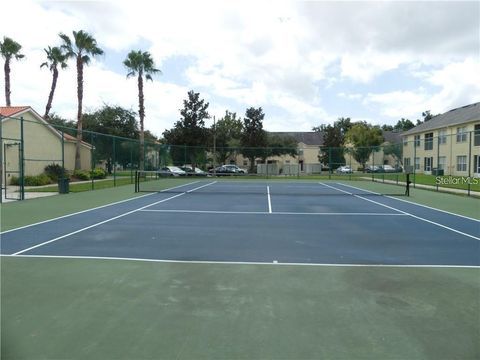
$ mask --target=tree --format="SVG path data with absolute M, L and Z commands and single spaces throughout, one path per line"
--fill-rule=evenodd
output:
M 347 118 L 341 117 L 332 125 L 328 124 L 328 125 L 323 124 L 318 127 L 313 128 L 314 131 L 319 132 L 323 135 L 323 144 L 320 148 L 321 151 L 319 157 L 320 163 L 330 165 L 330 171 L 339 166 L 345 165 L 344 148 L 345 136 L 352 125 L 351 120 L 348 116 Z
M 83 131 L 91 131 L 89 140 L 95 148 L 95 161 L 106 161 L 108 173 L 112 172 L 113 161 L 117 162 L 125 166 L 133 160 L 130 158 L 137 158 L 140 152 L 137 145 L 132 149 L 134 142 L 126 139 L 133 139 L 138 138 L 138 124 L 136 118 L 136 114 L 134 111 L 125 109 L 119 106 L 112 106 L 105 104 L 102 108 L 97 110 L 92 113 L 85 113 L 83 116 Z M 114 143 L 113 136 L 118 137 L 115 141 L 115 148 Z
M 9 37 L 4 37 L 3 42 L 0 42 L 0 50 L 1 56 L 5 59 L 4 66 L 5 86 L 5 90 L 6 106 L 11 106 L 11 101 L 10 97 L 11 93 L 10 78 L 10 71 L 11 73 L 10 65 L 12 58 L 18 60 L 24 58 L 24 55 L 20 53 L 22 46 Z
M 348 151 L 349 151 L 357 162 L 361 164 L 364 169 L 367 162 L 371 154 L 383 141 L 383 135 L 380 127 L 371 125 L 364 122 L 357 122 L 349 129 L 345 137 L 345 139 L 354 147 L 349 147 Z
M 142 149 L 140 152 L 140 170 L 144 170 L 144 154 L 143 150 L 144 146 L 144 123 L 145 113 L 144 100 L 143 79 L 153 81 L 152 75 L 162 72 L 160 70 L 155 68 L 154 62 L 150 53 L 139 51 L 131 51 L 127 56 L 123 63 L 128 70 L 127 77 L 137 76 L 139 110 L 140 122 L 140 149 Z
M 393 131 L 394 129 L 395 128 L 391 125 L 387 125 L 385 124 L 381 126 L 382 131 Z
M 298 155 L 297 142 L 292 136 L 282 135 L 267 133 L 267 147 L 265 152 L 262 157 L 264 161 L 269 157 L 274 156 L 278 156 L 287 155 L 294 156 Z
M 82 116 L 83 94 L 83 81 L 84 65 L 88 65 L 91 60 L 90 56 L 93 57 L 103 54 L 103 50 L 97 46 L 97 41 L 88 33 L 82 30 L 78 31 L 73 31 L 73 42 L 67 35 L 60 33 L 59 35 L 63 42 L 61 47 L 65 52 L 66 58 L 73 58 L 76 60 L 77 78 L 77 98 L 78 102 L 77 115 L 77 135 L 75 159 L 75 170 L 80 169 L 81 165 L 80 149 L 82 138 Z
M 430 110 L 425 110 L 427 111 L 422 112 L 423 120 L 424 121 L 417 119 L 417 124 L 415 125 L 419 125 L 430 120 L 435 116 L 431 114 Z
M 168 145 L 176 145 L 171 148 L 171 155 L 174 161 L 184 165 L 188 158 L 194 169 L 200 157 L 205 157 L 205 153 L 207 149 L 208 131 L 205 125 L 205 119 L 211 118 L 207 111 L 209 103 L 200 98 L 200 94 L 192 90 L 188 92 L 188 100 L 183 100 L 184 108 L 180 110 L 181 115 L 181 119 L 175 123 L 174 128 L 166 131 L 162 134 Z
M 415 125 L 412 121 L 408 120 L 410 119 L 401 118 L 394 127 L 393 129 L 396 130 L 402 131 L 406 131 L 416 126 Z
M 213 136 L 215 136 L 215 142 L 216 160 L 218 163 L 225 164 L 227 159 L 235 153 L 239 144 L 242 131 L 242 121 L 236 114 L 226 110 L 224 117 L 218 120 L 215 125 L 212 125 L 211 131 Z
M 383 151 L 385 156 L 391 155 L 389 156 L 391 156 L 395 159 L 397 164 L 401 164 L 404 162 L 402 161 L 403 155 L 403 145 L 402 143 L 394 144 L 386 143 L 388 144 L 383 145 Z
M 46 120 L 49 123 L 58 130 L 66 133 L 74 137 L 76 133 L 75 128 L 75 122 L 71 120 L 68 120 L 52 112 Z
M 48 99 L 45 111 L 44 118 L 47 119 L 51 108 L 58 78 L 59 74 L 58 69 L 59 65 L 62 70 L 68 67 L 66 62 L 67 58 L 63 50 L 59 47 L 53 47 L 53 48 L 49 46 L 47 49 L 44 49 L 47 57 L 47 61 L 41 64 L 39 68 L 46 67 L 52 72 L 52 81 L 51 88 Z
M 265 115 L 261 107 L 257 109 L 250 107 L 246 112 L 243 124 L 243 129 L 240 140 L 241 148 L 241 152 L 250 162 L 250 172 L 254 174 L 255 160 L 256 158 L 265 156 L 264 152 L 267 145 L 267 135 L 263 128 L 263 120 Z

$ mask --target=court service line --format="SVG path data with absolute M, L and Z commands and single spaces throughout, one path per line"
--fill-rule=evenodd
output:
M 202 188 L 212 185 L 218 182 L 216 181 L 209 183 L 198 187 L 190 190 L 186 191 L 186 193 L 190 193 Z
M 77 215 L 88 212 L 123 203 L 126 202 L 157 194 L 154 192 L 147 194 L 115 202 L 88 209 L 80 211 L 50 219 L 23 226 L 1 232 L 0 231 L 0 235 L 3 234 L 15 231 L 42 224 Z M 172 190 L 184 186 L 188 185 L 192 185 L 197 183 L 200 181 L 195 181 L 190 183 L 184 184 L 170 188 L 160 191 L 160 193 Z
M 33 246 L 23 250 L 17 252 L 11 255 L 19 255 L 26 252 L 45 245 L 62 239 L 67 237 L 84 231 L 98 226 L 112 221 L 139 211 L 154 205 L 165 202 L 178 197 L 186 194 L 186 192 L 183 192 L 162 200 L 154 202 L 154 203 L 141 207 L 111 218 L 91 225 L 72 232 L 66 234 L 44 242 Z
M 344 215 L 349 216 L 407 216 L 407 214 L 399 213 L 372 213 L 336 212 L 319 212 L 315 213 L 299 212 L 266 212 L 244 211 L 227 211 L 205 210 L 192 210 L 170 209 L 145 209 L 143 210 L 138 210 L 141 212 L 149 212 L 172 213 L 183 213 L 218 214 L 250 215 L 270 215 L 268 214 L 277 215 L 299 215 L 303 216 L 308 215 L 317 215 L 326 216 L 331 215 L 336 216 L 340 216 Z
M 361 196 L 356 194 L 350 193 L 341 189 L 336 188 L 332 186 L 321 183 L 324 185 L 333 189 L 335 189 L 345 193 L 347 193 L 356 197 L 375 204 L 403 213 L 419 220 L 432 224 L 451 231 L 476 240 L 480 240 L 480 237 L 475 236 L 455 229 L 439 223 L 420 217 L 410 213 L 390 206 L 370 199 Z M 364 190 L 359 188 L 358 188 L 360 190 Z
M 271 202 L 270 189 L 268 185 L 267 186 L 267 192 L 268 208 L 268 213 L 272 214 L 272 207 Z
M 423 204 L 417 203 L 403 199 L 392 196 L 387 195 L 385 197 L 399 201 L 418 206 L 445 213 L 451 215 L 452 215 L 470 220 L 477 222 L 480 222 L 480 220 L 474 218 L 444 210 L 429 206 Z M 372 191 L 366 190 L 350 185 L 348 185 L 343 183 L 339 183 L 337 184 L 355 189 L 363 190 L 363 191 L 378 195 L 380 195 L 381 194 Z
M 278 266 L 297 266 L 320 267 L 366 267 L 389 268 L 464 268 L 479 269 L 480 266 L 476 265 L 462 265 L 426 264 L 363 264 L 341 263 L 310 263 L 288 262 L 278 262 L 276 259 L 271 262 L 245 261 L 224 261 L 192 260 L 179 260 L 157 259 L 132 258 L 114 257 L 86 256 L 52 255 L 34 255 L 19 255 L 15 257 L 28 259 L 29 258 L 63 259 L 88 260 L 100 260 L 125 261 L 163 263 L 170 264 L 168 263 L 190 264 L 194 265 L 198 264 L 202 265 L 255 265 Z M 13 257 L 13 255 L 1 254 L 0 257 Z

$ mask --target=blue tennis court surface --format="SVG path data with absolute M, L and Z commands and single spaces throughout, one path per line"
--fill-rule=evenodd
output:
M 1 250 L 2 255 L 96 257 L 179 261 L 318 264 L 460 266 L 480 266 L 480 221 L 469 218 L 410 203 L 407 198 L 396 198 L 388 196 L 375 196 L 370 192 L 337 182 L 224 182 L 212 180 L 202 180 L 178 187 L 173 191 L 150 193 L 145 196 L 2 233 Z

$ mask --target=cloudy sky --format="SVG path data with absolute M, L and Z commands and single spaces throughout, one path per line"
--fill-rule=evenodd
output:
M 162 74 L 145 86 L 146 108 L 146 127 L 159 137 L 179 119 L 179 111 L 189 90 L 194 90 L 210 103 L 209 113 L 219 119 L 227 109 L 243 116 L 248 107 L 262 107 L 265 113 L 264 128 L 270 131 L 309 131 L 314 126 L 335 121 L 339 117 L 350 117 L 355 120 L 366 120 L 374 124 L 394 124 L 402 117 L 417 120 L 426 109 L 436 114 L 461 106 L 480 101 L 480 2 L 386 1 L 368 2 L 352 1 L 264 1 L 260 0 L 226 1 L 192 1 L 182 0 L 154 2 L 136 0 L 124 1 L 37 1 L 9 0 L 2 3 L 2 19 L 0 23 L 0 37 L 8 36 L 20 43 L 26 59 L 12 64 L 12 105 L 29 105 L 43 115 L 51 81 L 49 70 L 38 67 L 45 59 L 44 47 L 60 45 L 59 32 L 71 35 L 73 30 L 83 30 L 92 34 L 106 54 L 93 61 L 85 71 L 84 97 L 84 111 L 92 111 L 106 103 L 138 110 L 136 80 L 126 78 L 126 71 L 122 63 L 130 49 L 150 52 Z M 72 60 L 69 69 L 61 72 L 53 106 L 53 112 L 68 118 L 76 119 L 76 81 L 75 66 Z M 1 93 L 4 100 L 3 75 Z

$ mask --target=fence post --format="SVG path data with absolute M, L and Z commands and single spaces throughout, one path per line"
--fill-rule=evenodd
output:
M 114 183 L 114 187 L 116 187 L 116 141 L 115 143 L 116 138 L 114 136 L 113 139 L 113 173 Z
M 94 139 L 93 132 L 90 132 L 91 152 L 91 175 L 93 174 L 94 164 Z M 94 179 L 92 175 L 91 178 L 91 189 L 94 190 Z
M 24 120 L 23 115 L 20 120 L 20 133 L 21 137 L 20 142 L 21 142 L 20 151 L 20 181 L 20 200 L 24 200 L 25 199 L 24 178 Z
M 472 158 L 471 160 L 472 154 L 472 131 L 470 131 L 469 134 L 469 143 L 468 162 L 468 184 L 468 188 L 467 195 L 470 196 L 471 194 L 471 166 Z

